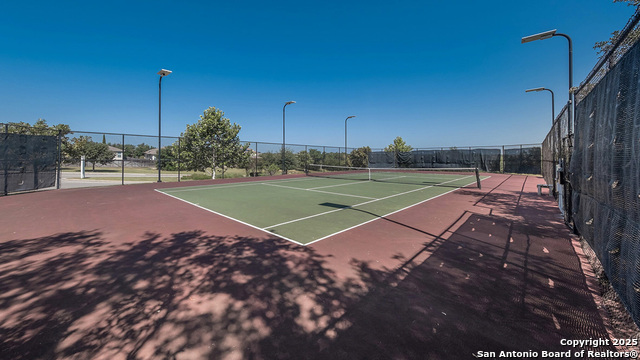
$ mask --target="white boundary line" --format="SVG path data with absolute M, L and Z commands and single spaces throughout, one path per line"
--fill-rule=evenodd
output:
M 306 178 L 300 178 L 281 180 L 276 180 L 254 181 L 244 182 L 239 184 L 235 183 L 225 184 L 220 184 L 200 185 L 184 188 L 179 188 L 163 189 L 164 191 L 171 192 L 179 192 L 200 190 L 207 189 L 216 189 L 237 187 L 246 186 L 265 184 L 268 182 L 288 182 L 310 180 L 314 179 L 304 177 Z
M 372 200 L 376 200 L 378 198 L 375 198 L 363 196 L 348 194 L 337 193 L 319 190 L 311 189 L 300 188 L 294 187 L 275 184 L 263 183 L 263 185 L 265 185 L 290 189 L 305 191 L 309 191 L 323 193 L 342 196 L 353 197 L 368 199 Z
M 367 221 L 331 234 L 304 244 L 275 233 L 270 232 L 264 229 L 234 218 L 206 208 L 199 205 L 164 192 L 158 189 L 154 189 L 154 191 L 186 203 L 206 211 L 237 222 L 268 234 L 296 244 L 304 247 L 336 235 L 380 219 L 423 203 L 439 197 L 461 189 L 473 184 L 474 182 L 438 195 L 420 202 L 395 211 L 390 213 Z M 488 176 L 484 179 L 480 179 L 483 181 L 490 178 L 492 176 Z M 340 209 L 332 210 L 331 212 L 342 210 L 342 208 Z M 209 185 L 202 187 L 208 187 Z
M 315 240 L 305 244 L 304 246 L 306 246 L 314 243 L 328 238 L 347 231 L 361 226 L 379 219 L 384 218 L 391 215 L 418 205 L 437 198 L 450 193 L 466 187 L 475 183 L 475 181 L 464 186 L 454 189 L 422 201 L 408 206 L 394 211 L 384 215 L 376 217 L 367 221 L 339 231 Z
M 265 230 L 253 225 L 237 219 L 223 214 L 204 207 L 186 200 L 177 197 L 164 192 L 157 189 L 153 189 L 160 193 L 175 199 L 179 200 L 196 207 L 223 217 L 240 223 L 242 224 L 261 231 L 273 236 L 279 237 L 280 238 L 297 244 L 302 246 L 306 245 L 299 242 L 280 235 Z
M 340 184 L 336 184 L 332 185 L 322 186 L 310 188 L 307 190 L 313 190 L 325 188 L 335 187 L 352 185 L 361 184 L 365 184 L 369 183 L 369 180 L 362 180 L 358 179 L 354 180 L 350 179 L 345 179 L 344 180 L 348 180 L 351 182 Z M 336 180 L 343 180 L 343 179 L 333 179 Z
M 338 209 L 332 210 L 325 212 L 297 219 L 292 220 L 285 222 L 269 226 L 263 228 L 264 230 L 304 220 L 311 218 L 320 216 L 335 212 L 344 210 L 364 205 L 378 201 L 403 195 L 417 191 L 419 191 L 434 187 L 440 185 L 456 181 L 460 181 L 473 175 L 471 175 L 460 178 L 440 183 L 435 185 L 431 185 L 415 189 L 401 193 L 391 195 L 381 198 L 376 199 L 353 205 Z M 462 187 L 470 185 L 468 184 Z

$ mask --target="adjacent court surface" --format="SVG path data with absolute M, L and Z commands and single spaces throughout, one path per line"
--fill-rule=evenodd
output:
M 329 237 L 440 196 L 463 187 L 476 184 L 477 179 L 474 173 L 439 173 L 425 174 L 403 173 L 377 173 L 374 179 L 363 179 L 357 174 L 347 174 L 346 178 L 308 177 L 257 182 L 237 183 L 156 190 L 169 196 L 299 244 L 306 245 Z

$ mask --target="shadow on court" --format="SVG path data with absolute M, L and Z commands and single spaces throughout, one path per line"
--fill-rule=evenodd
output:
M 350 281 L 337 281 L 335 274 L 323 267 L 323 260 L 312 251 L 284 241 L 208 236 L 200 231 L 178 233 L 167 237 L 152 233 L 122 248 L 111 248 L 98 231 L 59 234 L 44 238 L 8 241 L 0 244 L 0 265 L 2 269 L 2 282 L 0 286 L 1 357 L 14 359 L 91 358 L 127 359 L 186 358 L 299 358 L 300 354 L 313 354 L 319 351 L 315 331 L 344 311 L 345 306 L 363 293 L 361 286 Z
M 421 249 L 411 256 L 387 253 L 399 265 L 392 269 L 376 267 L 355 247 L 348 254 L 353 275 L 346 275 L 328 265 L 334 254 L 312 247 L 303 247 L 279 239 L 245 235 L 219 236 L 211 229 L 173 232 L 150 232 L 117 238 L 106 227 L 0 242 L 0 357 L 14 359 L 471 359 L 479 351 L 570 351 L 559 343 L 560 339 L 608 338 L 589 291 L 566 229 L 549 221 L 552 204 L 529 193 L 522 181 L 497 183 L 493 191 L 449 194 L 475 200 L 470 207 L 458 212 L 444 231 L 433 231 L 409 221 L 401 213 L 376 221 L 376 225 L 414 233 Z M 427 212 L 440 203 L 428 202 L 409 211 Z M 173 212 L 198 211 L 179 204 Z M 140 187 L 129 195 L 136 205 Z M 369 247 L 389 239 L 371 238 Z M 104 189 L 104 202 L 114 190 Z M 492 211 L 476 211 L 482 207 L 491 207 Z
M 495 352 L 497 357 L 501 351 L 536 351 L 539 357 L 542 351 L 564 352 L 577 349 L 561 345 L 561 339 L 608 339 L 607 331 L 589 291 L 579 260 L 568 237 L 558 237 L 558 227 L 548 223 L 548 211 L 535 198 L 521 199 L 522 193 L 506 191 L 486 194 L 475 201 L 475 206 L 490 206 L 507 216 L 482 215 L 466 211 L 443 232 L 435 234 L 391 218 L 383 218 L 379 220 L 433 239 L 394 271 L 373 269 L 368 262 L 353 261 L 360 277 L 373 289 L 347 309 L 343 317 L 334 321 L 334 326 L 345 328 L 330 347 L 324 350 L 319 358 L 360 359 L 439 359 L 472 358 L 479 352 Z M 613 346 L 599 346 L 598 351 L 615 350 Z M 426 260 L 415 263 L 422 253 L 428 253 Z M 353 207 L 375 217 L 380 215 Z M 325 204 L 339 209 L 340 204 Z

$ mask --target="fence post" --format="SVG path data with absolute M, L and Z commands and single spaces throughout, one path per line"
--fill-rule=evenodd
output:
M 327 147 L 323 146 L 323 150 L 322 159 L 321 165 L 324 165 L 325 164 L 326 148 Z
M 521 143 L 520 147 L 519 158 L 519 168 L 518 166 L 519 173 L 523 173 L 524 172 L 523 165 L 524 158 L 523 151 L 523 147 Z
M 258 149 L 258 142 L 256 142 L 255 145 L 255 171 L 254 173 L 255 177 L 258 177 L 258 158 L 259 154 Z
M 177 154 L 178 172 L 178 182 L 182 181 L 181 180 L 180 170 L 181 168 L 180 155 L 181 150 L 180 152 L 181 141 L 180 143 L 181 138 L 179 136 L 178 138 L 178 150 Z
M 395 168 L 399 167 L 397 165 L 398 152 L 397 148 L 395 149 L 394 150 L 394 168 Z
M 60 189 L 61 187 L 60 180 L 61 182 L 61 172 L 62 152 L 62 144 L 61 140 L 62 136 L 62 132 L 60 129 L 58 132 L 58 156 L 57 177 L 57 182 L 56 189 Z M 6 183 L 7 178 L 5 179 L 5 185 Z M 6 170 L 5 173 L 6 175 Z
M 121 163 L 122 181 L 122 185 L 124 185 L 125 173 L 125 134 L 122 134 L 122 156 Z
M 501 161 L 500 160 L 501 166 L 500 165 L 501 170 L 501 173 L 504 173 L 505 171 L 505 147 L 503 144 L 502 148 Z

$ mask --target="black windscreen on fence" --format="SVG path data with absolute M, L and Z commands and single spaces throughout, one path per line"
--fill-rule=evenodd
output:
M 541 174 L 541 147 L 538 146 L 534 147 L 522 147 L 509 149 L 505 149 L 504 154 L 504 172 L 507 173 L 534 174 Z
M 2 133 L 0 137 L 0 193 L 5 194 L 20 191 L 26 191 L 55 186 L 57 174 L 56 170 L 58 153 L 58 137 L 54 136 L 33 135 Z
M 573 219 L 576 228 L 594 250 L 602 264 L 609 280 L 636 322 L 640 325 L 640 86 L 640 43 L 637 43 L 576 107 L 575 142 L 570 169 L 570 177 L 573 188 Z
M 372 152 L 369 157 L 369 166 L 373 168 L 390 168 L 394 167 L 421 168 L 461 168 L 476 167 L 483 171 L 495 172 L 500 171 L 501 149 L 445 149 L 441 150 L 416 150 L 409 152 L 400 152 L 395 154 L 391 152 L 379 151 Z

